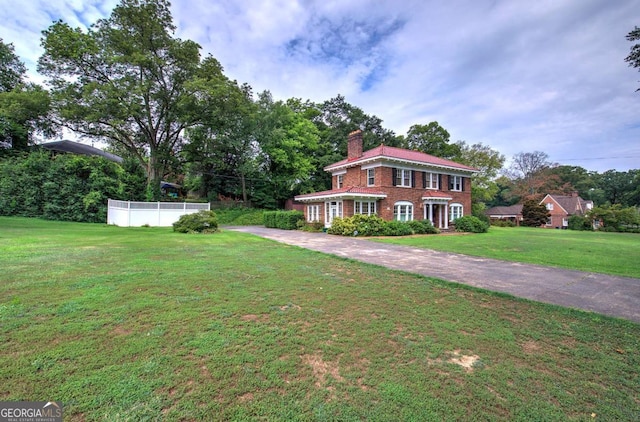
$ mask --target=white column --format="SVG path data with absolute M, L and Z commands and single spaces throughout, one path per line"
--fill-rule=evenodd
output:
M 429 215 L 428 217 L 432 224 L 433 225 L 435 226 L 433 216 L 433 204 L 431 202 L 427 205 L 429 205 L 429 207 L 428 211 Z
M 444 229 L 448 229 L 448 219 L 449 221 L 448 214 L 448 204 L 444 204 L 445 223 Z

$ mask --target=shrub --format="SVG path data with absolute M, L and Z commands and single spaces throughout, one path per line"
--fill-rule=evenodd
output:
M 407 223 L 412 230 L 414 234 L 438 234 L 439 230 L 433 226 L 430 220 L 414 220 Z
M 353 222 L 351 218 L 347 218 L 335 217 L 332 222 L 330 227 L 326 233 L 337 235 L 348 236 L 357 236 L 356 226 Z
M 498 227 L 516 227 L 516 225 L 513 221 L 509 220 L 493 220 L 492 222 L 491 220 L 491 225 Z
M 468 215 L 454 220 L 455 230 L 459 232 L 483 233 L 487 232 L 489 228 L 489 224 L 485 222 L 474 216 Z
M 591 220 L 589 218 L 577 215 L 571 215 L 568 220 L 568 230 L 588 231 L 593 231 Z
M 218 225 L 217 219 L 215 213 L 211 211 L 202 210 L 196 213 L 188 214 L 181 216 L 179 220 L 173 224 L 173 231 L 183 233 L 212 233 L 217 231 Z
M 298 220 L 297 225 L 298 229 L 308 232 L 319 232 L 323 231 L 324 227 L 324 223 L 317 221 L 311 222 L 307 222 L 303 220 Z
M 304 220 L 304 213 L 300 211 L 265 211 L 263 214 L 263 222 L 266 228 L 276 228 L 288 230 L 294 230 L 298 228 L 298 221 Z
M 412 235 L 413 231 L 409 223 L 395 220 L 390 221 L 386 221 L 384 226 L 383 235 L 388 236 L 401 236 Z

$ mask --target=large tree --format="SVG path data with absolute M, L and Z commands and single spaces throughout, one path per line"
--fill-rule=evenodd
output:
M 203 114 L 197 107 L 206 105 L 198 101 L 201 85 L 189 85 L 196 76 L 214 85 L 225 80 L 221 67 L 211 56 L 201 63 L 198 43 L 174 37 L 175 29 L 167 0 L 122 0 L 107 19 L 100 20 L 85 31 L 79 28 L 73 28 L 61 21 L 56 22 L 43 32 L 42 45 L 45 51 L 39 62 L 39 71 L 48 76 L 52 91 L 53 104 L 62 124 L 80 134 L 122 146 L 146 166 L 150 200 L 159 197 L 159 182 L 173 163 L 182 143 L 184 130 L 199 123 Z M 204 78 L 203 69 L 210 73 Z
M 524 153 L 523 152 L 515 154 L 512 159 L 512 163 L 505 173 L 510 177 L 514 184 L 512 193 L 525 199 L 536 198 L 545 192 L 550 175 L 545 171 L 553 166 L 545 152 L 538 151 Z
M 303 114 L 295 112 L 287 103 L 280 101 L 274 101 L 270 93 L 266 91 L 259 95 L 258 102 L 256 139 L 259 148 L 258 157 L 260 176 L 259 185 L 254 190 L 254 201 L 267 208 L 282 208 L 286 200 L 291 198 L 295 195 L 309 190 L 308 185 L 311 174 L 315 167 L 313 158 L 318 149 L 319 135 L 318 130 L 311 121 L 305 118 Z
M 472 179 L 472 197 L 474 209 L 474 213 L 480 212 L 482 207 L 488 202 L 493 200 L 499 191 L 499 187 L 495 180 L 505 161 L 505 157 L 497 151 L 488 146 L 481 143 L 470 145 L 463 141 L 458 141 L 455 145 L 459 146 L 460 152 L 458 162 L 476 168 L 478 171 Z
M 25 150 L 30 143 L 34 143 L 34 137 L 37 133 L 52 135 L 52 125 L 49 117 L 50 103 L 47 91 L 37 85 L 25 82 L 26 69 L 23 63 L 15 53 L 12 44 L 5 44 L 0 38 L 0 140 L 10 145 L 15 150 Z
M 460 145 L 450 143 L 450 135 L 448 131 L 439 125 L 437 121 L 433 121 L 426 125 L 417 124 L 410 127 L 403 142 L 403 147 L 422 152 L 446 159 L 457 160 L 460 158 Z
M 208 103 L 218 103 L 217 107 L 211 107 L 202 123 L 188 130 L 187 134 L 188 142 L 183 151 L 188 170 L 187 187 L 197 192 L 203 197 L 215 200 L 220 196 L 235 198 L 241 197 L 245 203 L 250 199 L 246 180 L 256 173 L 256 165 L 257 146 L 255 133 L 257 126 L 257 107 L 253 101 L 251 87 L 247 85 L 239 86 L 234 82 L 229 81 L 227 86 L 220 85 L 213 91 L 209 91 Z
M 640 43 L 636 43 L 631 47 L 631 51 L 629 55 L 624 60 L 629 63 L 629 66 L 637 68 L 640 70 Z M 640 29 L 636 26 L 626 37 L 628 41 L 640 41 Z M 639 89 L 636 91 L 640 91 L 640 87 Z
M 50 109 L 50 99 L 47 91 L 35 84 L 19 85 L 10 91 L 0 93 L 0 140 L 10 144 L 14 150 L 25 150 L 31 144 L 35 144 L 35 134 L 42 134 L 49 137 L 53 135 L 54 126 L 49 115 Z
M 319 104 L 302 103 L 298 100 L 287 103 L 315 124 L 319 132 L 319 143 L 315 158 L 316 167 L 311 176 L 309 190 L 314 191 L 321 191 L 331 188 L 331 175 L 324 171 L 323 168 L 346 157 L 347 153 L 347 141 L 349 133 L 359 129 L 363 131 L 363 147 L 365 151 L 383 144 L 390 146 L 399 146 L 399 139 L 394 132 L 382 126 L 382 119 L 374 115 L 368 115 L 362 109 L 347 102 L 344 96 L 339 95 Z
M 13 43 L 6 44 L 0 37 L 0 92 L 7 92 L 12 90 L 23 83 L 26 69 L 24 64 L 15 53 Z

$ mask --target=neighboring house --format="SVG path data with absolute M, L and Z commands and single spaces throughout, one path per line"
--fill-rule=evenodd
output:
M 550 214 L 548 221 L 545 227 L 554 228 L 567 228 L 568 224 L 568 218 L 573 215 L 584 215 L 593 208 L 593 201 L 582 199 L 578 194 L 578 192 L 574 192 L 569 196 L 555 195 L 547 194 L 540 203 L 545 205 Z
M 505 206 L 499 206 L 490 208 L 485 211 L 485 215 L 486 215 L 493 221 L 498 220 L 509 221 L 513 222 L 516 226 L 520 226 L 520 224 L 523 219 L 522 211 L 523 205 L 521 204 L 515 204 L 517 205 Z
M 358 130 L 349 134 L 347 158 L 323 168 L 332 174 L 332 190 L 296 196 L 295 200 L 305 203 L 304 211 L 306 220 L 310 222 L 323 222 L 325 227 L 329 227 L 335 217 L 349 217 L 355 214 L 377 215 L 383 219 L 404 221 L 429 219 L 436 228 L 447 229 L 452 221 L 462 216 L 471 214 L 471 178 L 477 170 L 468 166 L 420 152 L 381 145 L 363 153 L 362 131 Z

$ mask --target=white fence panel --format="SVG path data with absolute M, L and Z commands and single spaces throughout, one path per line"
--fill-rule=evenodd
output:
M 140 202 L 113 200 L 108 199 L 108 209 L 107 224 L 128 227 L 137 227 L 146 225 L 150 226 L 169 227 L 183 215 L 188 214 L 195 213 L 201 210 L 210 210 L 210 203 L 186 203 L 164 202 Z

